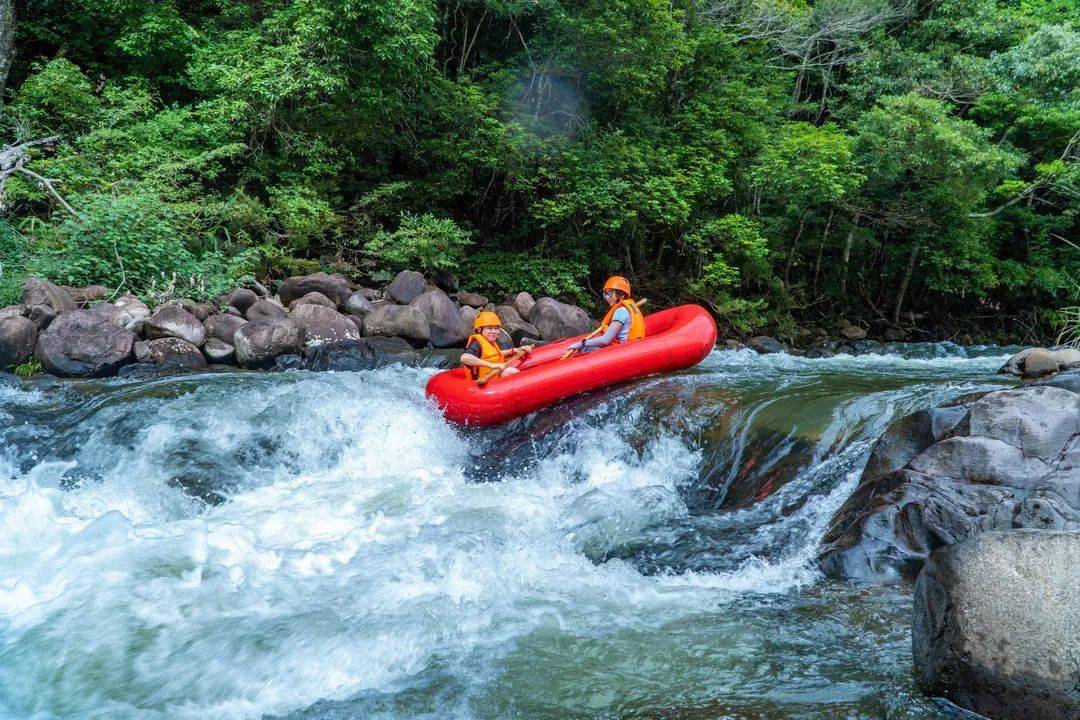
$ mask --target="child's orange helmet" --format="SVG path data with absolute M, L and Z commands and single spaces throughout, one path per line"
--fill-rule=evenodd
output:
M 478 330 L 484 327 L 501 327 L 501 322 L 497 314 L 491 311 L 483 311 L 478 314 L 474 322 L 474 330 Z
M 629 281 L 625 277 L 619 276 L 613 276 L 608 279 L 603 288 L 604 291 L 613 290 L 617 290 L 623 292 L 629 297 L 631 294 L 631 289 Z

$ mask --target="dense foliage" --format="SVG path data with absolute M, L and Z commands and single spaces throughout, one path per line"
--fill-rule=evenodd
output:
M 0 225 L 0 301 L 10 301 L 20 274 L 37 271 L 65 283 L 99 282 L 148 294 L 166 283 L 189 295 L 210 294 L 248 274 L 268 278 L 322 268 L 361 277 L 407 267 L 456 272 L 475 289 L 490 293 L 522 289 L 581 298 L 612 270 L 628 275 L 656 302 L 694 299 L 740 330 L 838 314 L 882 324 L 947 329 L 955 317 L 979 320 L 991 334 L 1021 327 L 1047 336 L 1053 311 L 1080 301 L 1080 6 L 1070 0 L 216 0 L 43 0 L 17 10 L 16 50 L 0 119 L 8 142 L 59 135 L 57 143 L 34 147 L 29 168 L 54 179 L 78 218 L 26 174 L 13 174 L 4 187 L 6 224 Z

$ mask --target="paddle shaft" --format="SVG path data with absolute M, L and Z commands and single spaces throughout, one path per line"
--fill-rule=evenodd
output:
M 477 385 L 481 387 L 485 386 L 488 382 L 496 377 L 499 377 L 509 364 L 523 357 L 528 352 L 523 348 L 519 348 L 514 352 L 510 358 L 504 361 L 503 367 L 492 373 L 491 373 L 477 381 Z

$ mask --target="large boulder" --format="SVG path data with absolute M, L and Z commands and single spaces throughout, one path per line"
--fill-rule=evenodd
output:
M 485 307 L 489 301 L 487 297 L 476 293 L 468 292 L 458 292 L 457 298 L 460 305 L 464 307 L 481 308 Z
M 1080 350 L 1072 348 L 1063 348 L 1056 350 L 1051 350 L 1039 347 L 1025 349 L 1013 355 L 1002 367 L 999 372 L 1020 376 L 1030 380 L 1051 375 L 1065 369 L 1080 367 Z
M 302 304 L 295 307 L 289 316 L 304 328 L 305 334 L 305 340 L 307 344 L 317 344 L 337 340 L 358 339 L 362 336 L 355 323 L 349 318 L 339 313 L 334 309 L 317 304 Z
M 14 305 L 0 308 L 0 318 L 3 318 L 13 316 L 28 317 L 29 313 L 29 308 L 22 304 Z
M 227 314 L 219 314 L 208 317 L 203 323 L 207 339 L 214 338 L 231 345 L 236 331 L 249 321 L 242 318 Z
M 148 306 L 136 296 L 130 294 L 126 294 L 116 300 L 113 304 L 122 309 L 134 320 L 145 320 L 152 314 Z
M 407 341 L 397 337 L 369 337 L 358 340 L 340 340 L 309 347 L 304 350 L 298 366 L 290 362 L 291 366 L 310 370 L 351 371 L 367 370 L 395 363 L 416 365 L 420 360 L 420 354 Z
M 401 271 L 385 289 L 385 295 L 395 302 L 401 304 L 409 304 L 427 290 L 427 281 L 421 273 L 413 271 Z
M 217 312 L 217 308 L 213 305 L 205 303 L 198 303 L 189 299 L 182 299 L 179 303 L 187 312 L 201 322 L 206 320 L 212 314 Z
M 29 319 L 20 315 L 10 315 L 0 319 L 0 368 L 20 365 L 24 363 L 32 356 L 39 334 L 36 325 Z
M 374 306 L 371 301 L 370 296 L 362 291 L 357 291 L 351 295 L 342 308 L 344 312 L 358 318 L 362 318 L 374 310 Z
M 760 354 L 786 353 L 788 350 L 784 344 L 775 339 L 768 336 L 756 336 L 751 338 L 746 342 L 747 346 Z
M 166 337 L 158 339 L 136 342 L 134 346 L 135 359 L 140 363 L 150 363 L 164 369 L 189 369 L 202 368 L 206 366 L 206 361 L 201 351 L 190 343 L 175 337 Z
M 311 292 L 318 292 L 330 299 L 337 306 L 343 305 L 352 293 L 352 289 L 346 279 L 339 275 L 330 275 L 320 272 L 304 276 L 290 277 L 282 283 L 278 290 L 278 295 L 283 305 L 288 306 L 291 302 L 304 296 Z
M 23 304 L 28 307 L 41 306 L 49 306 L 57 315 L 77 309 L 75 302 L 69 294 L 59 286 L 45 280 L 37 278 L 27 278 L 22 285 L 22 292 Z
M 502 324 L 502 328 L 512 339 L 515 344 L 521 344 L 524 339 L 536 339 L 540 337 L 540 331 L 533 325 L 525 321 L 514 306 L 506 305 L 497 306 L 495 310 Z
M 202 323 L 178 304 L 170 303 L 159 308 L 145 321 L 144 330 L 146 337 L 151 340 L 167 337 L 174 337 L 179 338 L 197 347 L 201 347 L 205 341 L 206 333 Z
M 523 319 L 528 317 L 536 301 L 528 292 L 519 292 L 511 298 L 511 304 Z
M 130 362 L 136 337 L 134 333 L 111 322 L 97 317 L 86 311 L 74 310 L 62 314 L 39 336 L 34 355 L 49 372 L 60 376 L 89 377 L 102 377 L 115 374 L 120 366 Z
M 474 307 L 466 305 L 462 305 L 459 309 L 459 313 L 466 327 L 472 332 L 477 317 L 480 311 Z
M 1060 720 L 1080 716 L 1080 533 L 1017 530 L 984 533 L 933 552 L 920 573 L 915 588 L 912 646 L 916 677 L 927 694 L 943 697 L 957 705 L 995 720 Z
M 209 337 L 203 347 L 202 350 L 209 362 L 216 364 L 230 364 L 235 362 L 235 348 L 231 343 L 227 343 L 216 337 Z
M 527 318 L 528 322 L 536 328 L 541 338 L 545 341 L 551 341 L 583 334 L 590 332 L 595 324 L 584 310 L 576 306 L 563 303 L 549 297 L 541 297 L 532 307 Z
M 426 346 L 430 338 L 430 326 L 424 314 L 412 306 L 382 304 L 364 318 L 364 331 L 366 336 L 381 337 L 401 337 L 415 347 L 421 347 Z
M 830 575 L 868 579 L 915 575 L 930 551 L 984 531 L 1015 528 L 1080 530 L 1080 394 L 1063 387 L 1036 385 L 982 394 L 959 406 L 916 412 L 893 424 L 872 451 L 858 488 L 834 515 L 822 542 L 820 562 Z
M 39 305 L 29 306 L 27 316 L 35 325 L 40 331 L 46 329 L 57 316 L 57 311 L 50 305 Z
M 235 308 L 242 313 L 247 313 L 245 312 L 261 298 L 254 290 L 246 288 L 237 288 L 218 298 L 218 306 L 230 306 Z
M 262 318 L 249 322 L 238 329 L 234 336 L 234 344 L 237 360 L 240 365 L 251 368 L 264 368 L 273 366 L 276 356 L 299 353 L 303 346 L 305 335 L 303 327 L 292 318 Z
M 95 302 L 102 301 L 106 298 L 108 290 L 103 286 L 99 285 L 92 285 L 81 287 L 59 286 L 68 294 L 79 309 L 85 309 Z
M 336 310 L 339 305 L 322 293 L 317 291 L 312 291 L 299 298 L 296 299 L 289 303 L 288 308 L 290 311 L 301 305 L 307 304 L 318 305 Z
M 410 306 L 420 311 L 428 321 L 430 342 L 436 348 L 462 347 L 471 330 L 462 319 L 459 309 L 449 297 L 441 290 L 429 290 L 414 300 Z
M 280 318 L 288 316 L 286 310 L 279 304 L 271 300 L 261 299 L 251 305 L 245 313 L 248 320 L 254 320 L 264 318 Z
M 87 311 L 95 316 L 129 329 L 137 322 L 146 318 L 143 316 L 133 314 L 130 308 L 113 303 L 99 303 L 89 308 Z

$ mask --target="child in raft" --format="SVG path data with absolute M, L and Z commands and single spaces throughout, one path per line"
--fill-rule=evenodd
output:
M 496 313 L 489 311 L 479 313 L 474 323 L 474 333 L 469 336 L 461 362 L 470 372 L 474 380 L 485 381 L 492 375 L 507 377 L 520 372 L 518 368 L 508 365 L 505 358 L 509 355 L 522 354 L 526 355 L 533 350 L 533 345 L 525 345 L 518 349 L 502 350 L 498 345 L 497 341 L 501 326 L 501 322 Z
M 645 334 L 644 319 L 640 309 L 631 297 L 631 288 L 627 279 L 621 276 L 612 276 L 604 285 L 603 296 L 610 309 L 602 321 L 598 337 L 588 337 L 571 345 L 567 349 L 589 352 L 600 348 L 643 338 Z

